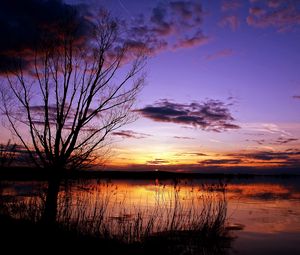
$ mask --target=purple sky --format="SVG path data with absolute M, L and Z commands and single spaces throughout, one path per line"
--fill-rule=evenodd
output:
M 142 167 L 169 169 L 176 170 L 195 169 L 208 166 L 279 166 L 296 167 L 300 165 L 300 45 L 300 1 L 266 0 L 195 1 L 190 0 L 174 1 L 119 0 L 103 1 L 90 0 L 86 1 L 65 0 L 66 4 L 82 4 L 82 9 L 92 12 L 101 6 L 110 10 L 112 14 L 127 21 L 129 28 L 150 37 L 149 46 L 152 52 L 146 68 L 147 76 L 147 84 L 139 96 L 136 108 L 140 118 L 134 123 L 124 127 L 113 135 L 114 144 L 111 165 L 137 168 Z M 0 135 L 2 141 L 6 139 L 7 133 L 3 130 Z
M 163 98 L 175 103 L 188 104 L 192 102 L 202 102 L 209 99 L 220 100 L 229 106 L 231 113 L 240 129 L 230 129 L 218 133 L 204 130 L 198 127 L 185 128 L 189 126 L 178 123 L 158 122 L 143 117 L 126 129 L 151 135 L 140 139 L 131 139 L 125 138 L 117 145 L 124 154 L 124 162 L 133 155 L 141 155 L 140 164 L 160 159 L 170 164 L 187 163 L 198 163 L 204 158 L 190 154 L 179 158 L 173 155 L 182 152 L 192 153 L 201 151 L 209 156 L 204 159 L 231 159 L 228 154 L 238 151 L 243 153 L 256 152 L 285 152 L 285 150 L 299 148 L 300 128 L 300 101 L 296 96 L 300 94 L 300 32 L 300 2 L 294 1 L 150 1 L 125 1 L 109 1 L 112 12 L 129 19 L 134 19 L 141 13 L 145 18 L 155 14 L 155 8 L 161 8 L 166 16 L 174 3 L 180 3 L 187 8 L 195 8 L 195 3 L 202 7 L 201 19 L 192 29 L 201 31 L 205 42 L 174 49 L 172 40 L 180 40 L 186 36 L 186 30 L 182 29 L 180 35 L 161 37 L 168 42 L 167 48 L 154 54 L 148 65 L 148 83 L 139 99 L 139 107 L 153 104 Z M 273 160 L 248 160 L 252 164 L 261 164 L 267 165 Z M 137 160 L 129 160 L 135 164 Z

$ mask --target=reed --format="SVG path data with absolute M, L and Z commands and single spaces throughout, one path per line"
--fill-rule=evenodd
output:
M 143 243 L 155 240 L 166 240 L 174 242 L 185 239 L 210 240 L 225 237 L 227 233 L 225 228 L 227 212 L 226 185 L 220 183 L 216 185 L 204 185 L 187 190 L 183 190 L 180 184 L 175 184 L 171 187 L 164 185 L 156 185 L 151 202 L 145 200 L 137 204 L 130 202 L 130 198 L 124 193 L 121 199 L 117 185 L 104 183 L 92 186 L 87 186 L 83 183 L 73 188 L 67 186 L 59 192 L 58 203 L 57 226 L 62 229 L 83 236 L 88 236 L 103 240 L 115 240 L 123 244 Z M 39 196 L 27 197 L 3 203 L 1 211 L 6 214 L 16 219 L 23 219 L 38 223 L 41 219 L 44 208 L 45 196 L 42 192 Z

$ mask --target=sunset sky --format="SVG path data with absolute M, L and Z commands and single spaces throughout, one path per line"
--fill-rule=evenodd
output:
M 142 116 L 134 124 L 125 127 L 116 134 L 116 146 L 113 163 L 121 164 L 162 165 L 178 165 L 173 168 L 185 169 L 184 164 L 206 166 L 222 165 L 227 166 L 252 166 L 299 165 L 300 125 L 300 5 L 299 1 L 115 1 L 111 1 L 110 7 L 113 12 L 128 19 L 136 19 L 138 15 L 143 14 L 145 26 L 167 31 L 156 35 L 168 45 L 157 51 L 150 60 L 147 67 L 148 73 L 147 85 L 140 96 L 138 104 Z M 176 121 L 170 110 L 184 111 L 196 118 L 195 120 L 184 119 Z M 221 120 L 237 126 L 218 125 L 209 113 L 221 113 Z M 197 116 L 199 121 L 204 119 L 205 124 L 197 124 Z M 197 103 L 199 108 L 193 109 L 192 103 Z M 193 25 L 185 27 L 185 22 Z M 213 102 L 219 104 L 214 107 Z
M 299 0 L 228 0 L 204 1 L 138 0 L 84 1 L 66 0 L 65 4 L 76 5 L 76 8 L 91 12 L 101 6 L 105 6 L 114 16 L 126 20 L 134 34 L 150 34 L 149 47 L 152 52 L 146 67 L 147 82 L 137 100 L 135 113 L 139 116 L 138 120 L 114 132 L 111 156 L 107 166 L 112 169 L 189 170 L 194 171 L 214 167 L 239 167 L 243 166 L 264 167 L 300 167 L 300 4 Z M 2 126 L 0 137 L 1 141 L 7 141 L 7 132 Z M 0 21 L 5 18 L 5 14 L 0 5 Z M 0 48 L 0 65 L 3 61 Z M 0 43 L 0 47 L 5 50 L 5 44 Z

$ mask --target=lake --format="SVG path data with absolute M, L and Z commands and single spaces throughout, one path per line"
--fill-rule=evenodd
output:
M 211 217 L 216 217 L 220 210 L 225 214 L 226 229 L 230 231 L 231 241 L 230 246 L 226 248 L 226 253 L 231 254 L 300 254 L 300 177 L 256 177 L 248 178 L 224 180 L 210 179 L 183 179 L 175 182 L 171 180 L 94 180 L 68 181 L 66 185 L 62 185 L 58 198 L 58 210 L 57 221 L 66 218 L 80 222 L 84 220 L 83 231 L 91 231 L 93 223 L 97 221 L 98 227 L 104 222 L 113 235 L 117 235 L 122 231 L 120 226 L 126 226 L 126 234 L 130 226 L 130 233 L 132 240 L 137 240 L 138 236 L 131 231 L 133 224 L 139 223 L 139 228 L 144 230 L 151 225 L 154 232 L 166 232 L 169 226 L 178 229 L 188 229 L 205 215 Z M 0 190 L 4 202 L 10 204 L 18 202 L 36 209 L 40 206 L 45 198 L 46 183 L 35 181 L 2 181 Z M 14 209 L 14 217 L 28 217 L 25 211 Z M 35 218 L 39 217 L 38 212 Z M 98 220 L 101 215 L 101 222 Z

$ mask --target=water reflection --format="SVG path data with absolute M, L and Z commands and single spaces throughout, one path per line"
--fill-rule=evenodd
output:
M 210 234 L 230 229 L 230 235 L 238 237 L 231 243 L 232 249 L 228 250 L 229 243 L 222 242 L 211 255 L 225 252 L 247 254 L 265 252 L 272 250 L 277 252 L 273 254 L 286 254 L 287 246 L 289 253 L 294 254 L 299 253 L 300 231 L 300 185 L 298 179 L 266 179 L 260 178 L 248 180 L 232 180 L 226 184 L 216 182 L 216 180 L 182 180 L 177 183 L 171 181 L 121 180 L 107 181 L 91 180 L 78 182 L 74 181 L 61 186 L 58 198 L 58 210 L 57 221 L 62 222 L 68 229 L 79 228 L 82 232 L 100 235 L 108 235 L 113 238 L 119 238 L 128 243 L 155 236 L 154 233 L 159 233 L 161 241 L 171 230 L 181 234 L 180 239 L 184 240 L 185 231 L 194 231 L 198 233 L 206 229 Z M 17 200 L 19 206 L 23 206 L 23 210 L 12 207 L 10 214 L 20 218 L 25 217 L 31 217 L 38 221 L 45 199 L 45 191 L 48 185 L 38 182 L 2 182 L 2 196 L 6 202 L 11 205 Z M 201 254 L 195 243 L 191 244 L 189 240 L 189 248 Z M 284 240 L 284 244 L 280 242 L 275 240 Z M 24 210 L 27 205 L 30 210 Z M 180 247 L 187 247 L 186 243 Z

